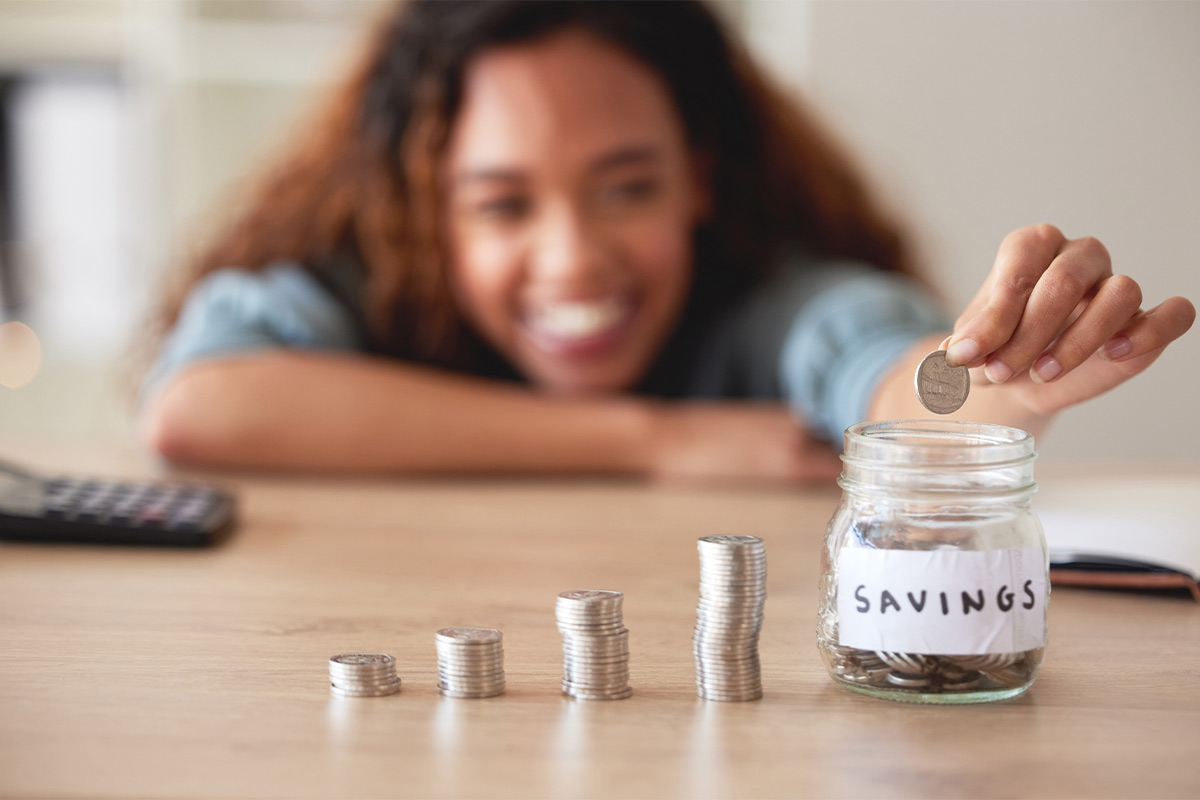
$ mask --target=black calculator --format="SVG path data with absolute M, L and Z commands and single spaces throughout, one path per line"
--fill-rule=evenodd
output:
M 18 466 L 0 460 L 0 539 L 27 542 L 104 544 L 195 547 L 213 544 L 225 535 L 235 523 L 236 498 L 228 492 L 209 485 L 148 481 L 134 481 L 75 476 L 40 476 Z

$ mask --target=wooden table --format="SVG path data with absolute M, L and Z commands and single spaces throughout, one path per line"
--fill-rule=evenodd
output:
M 1198 796 L 1200 607 L 1188 600 L 1085 590 L 1056 590 L 1051 603 L 1051 644 L 1043 673 L 1029 694 L 1013 701 L 983 706 L 927 708 L 857 696 L 832 685 L 813 645 L 822 529 L 838 499 L 837 490 L 673 489 L 600 481 L 429 481 L 224 477 L 242 495 L 243 523 L 229 543 L 212 550 L 180 551 L 0 545 L 0 796 L 408 797 L 555 797 Z M 720 533 L 753 533 L 768 541 L 770 595 L 761 646 L 766 696 L 759 702 L 726 704 L 696 700 L 690 644 L 697 584 L 696 537 Z M 572 702 L 559 693 L 561 650 L 553 614 L 555 595 L 567 588 L 623 590 L 631 637 L 633 698 L 614 702 Z M 449 625 L 492 625 L 505 631 L 508 692 L 489 700 L 447 700 L 435 693 L 434 631 Z M 400 695 L 346 700 L 328 691 L 327 657 L 356 649 L 393 653 L 404 682 Z M 0 454 L 59 471 L 136 475 L 147 470 L 130 450 L 0 446 Z

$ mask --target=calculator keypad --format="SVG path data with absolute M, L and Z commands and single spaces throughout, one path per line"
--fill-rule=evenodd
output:
M 199 531 L 205 520 L 221 503 L 220 494 L 208 488 L 129 483 L 75 478 L 62 478 L 47 481 L 42 516 L 48 519 L 187 531 Z

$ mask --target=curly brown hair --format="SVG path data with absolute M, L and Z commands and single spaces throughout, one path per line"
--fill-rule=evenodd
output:
M 803 105 L 774 85 L 730 39 L 711 10 L 699 1 L 631 2 L 596 0 L 413 0 L 384 18 L 355 68 L 285 156 L 266 170 L 244 213 L 191 264 L 162 310 L 163 327 L 174 323 L 188 290 L 204 275 L 227 265 L 254 271 L 283 258 L 309 267 L 349 255 L 362 271 L 362 306 L 372 350 L 450 368 L 462 364 L 464 326 L 452 298 L 439 238 L 437 166 L 460 102 L 462 77 L 469 61 L 483 49 L 528 41 L 567 29 L 581 29 L 631 54 L 662 77 L 684 123 L 690 145 L 710 158 L 715 212 L 696 234 L 703 253 L 694 290 L 729 299 L 764 278 L 783 248 L 802 246 L 819 256 L 862 260 L 884 270 L 911 272 L 900 231 L 878 210 L 852 165 Z

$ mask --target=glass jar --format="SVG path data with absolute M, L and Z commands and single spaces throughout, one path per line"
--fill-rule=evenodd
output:
M 995 425 L 933 420 L 861 423 L 846 429 L 842 476 L 843 500 L 829 524 L 823 561 L 817 634 L 819 651 L 834 682 L 857 692 L 897 700 L 937 703 L 983 702 L 1017 696 L 1032 684 L 1044 658 L 1049 591 L 1047 550 L 1041 526 L 1032 510 L 1034 438 L 1026 431 Z

